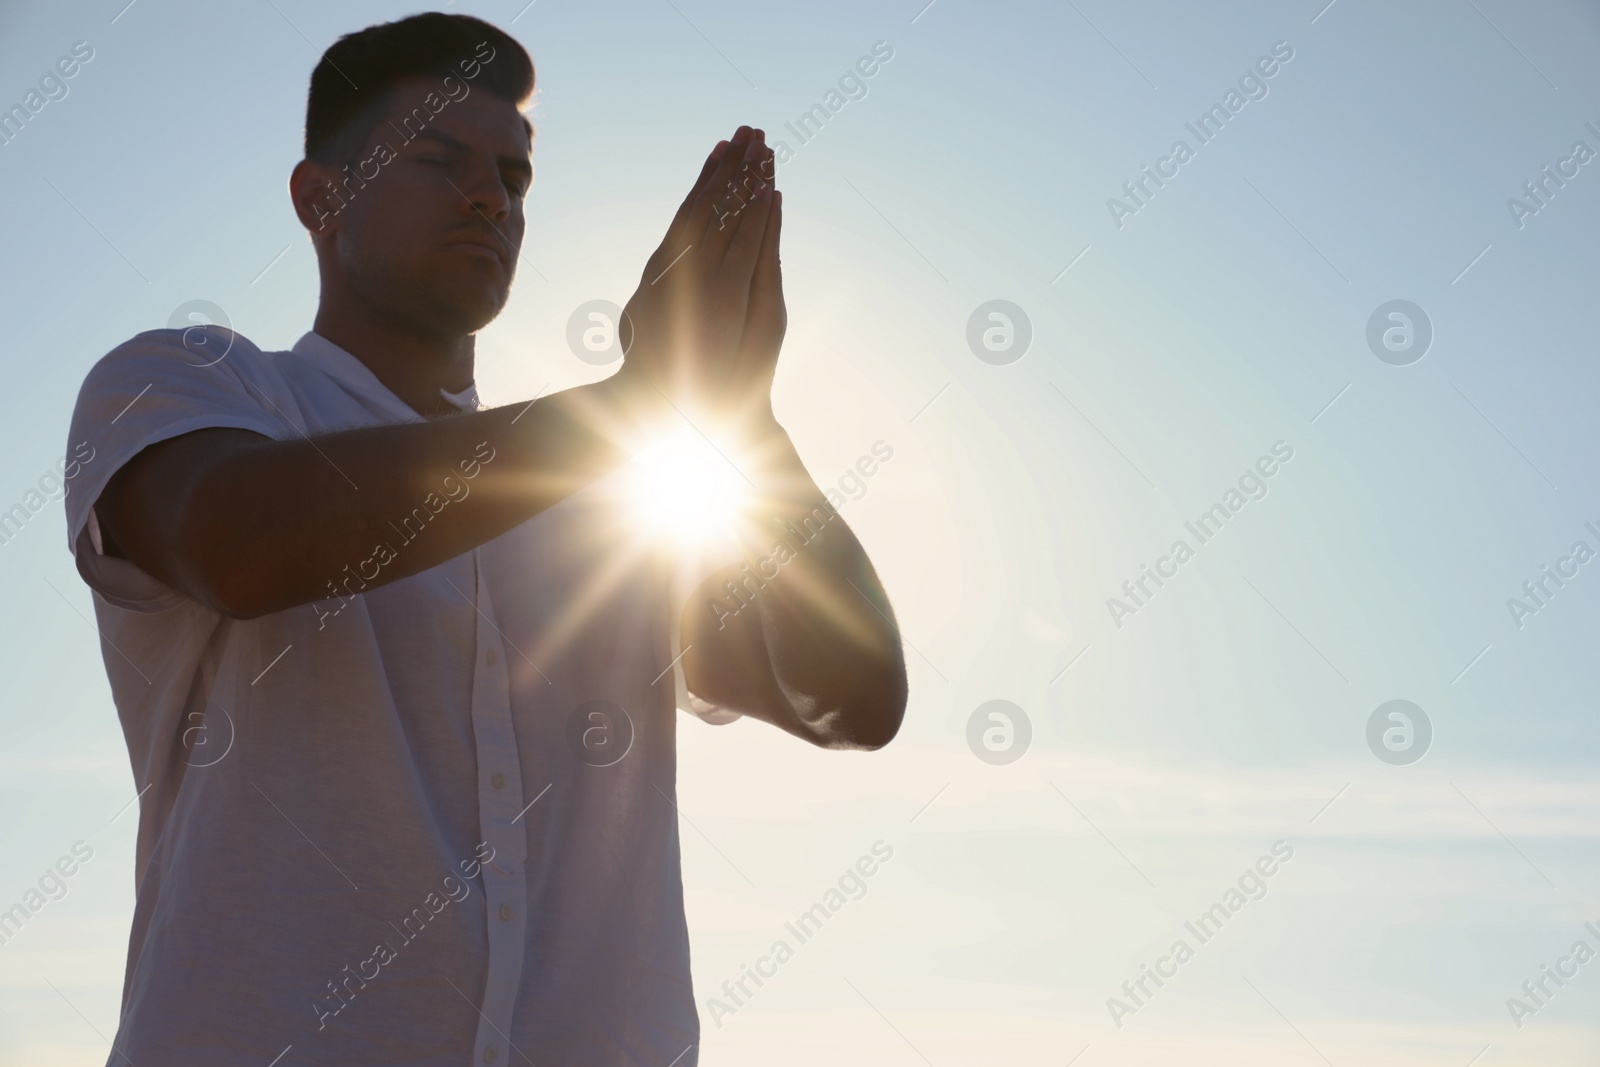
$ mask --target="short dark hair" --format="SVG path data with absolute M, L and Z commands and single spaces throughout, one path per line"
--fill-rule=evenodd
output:
M 358 143 L 371 129 L 395 84 L 417 77 L 465 77 L 466 61 L 477 67 L 476 86 L 522 109 L 531 99 L 536 81 L 533 63 L 526 50 L 508 34 L 489 23 L 467 15 L 427 12 L 392 22 L 377 24 L 341 37 L 325 53 L 311 75 L 303 145 L 306 159 L 333 163 L 360 149 Z M 488 62 L 476 50 L 485 44 L 492 50 Z M 533 126 L 523 117 L 531 141 Z

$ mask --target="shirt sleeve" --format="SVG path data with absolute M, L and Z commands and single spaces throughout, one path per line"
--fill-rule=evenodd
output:
M 185 599 L 182 594 L 126 560 L 104 555 L 94 506 L 110 479 L 122 466 L 150 445 L 200 429 L 217 427 L 245 429 L 276 439 L 294 431 L 271 397 L 284 394 L 272 381 L 265 358 L 246 338 L 216 325 L 147 331 L 116 347 L 91 368 L 80 390 L 71 421 L 64 474 L 68 546 L 86 583 L 113 605 L 140 612 L 164 611 Z

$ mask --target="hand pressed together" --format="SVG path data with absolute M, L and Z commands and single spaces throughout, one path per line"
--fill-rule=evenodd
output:
M 731 140 L 716 145 L 643 273 L 639 287 L 625 309 L 621 333 L 626 355 L 622 374 L 645 380 L 702 430 L 742 432 L 771 423 L 770 388 L 786 325 L 779 256 L 781 197 L 773 187 L 774 159 L 761 131 L 741 126 Z

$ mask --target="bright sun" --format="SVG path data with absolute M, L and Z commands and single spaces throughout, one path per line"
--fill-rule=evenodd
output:
M 665 536 L 681 543 L 704 544 L 732 535 L 746 481 L 732 462 L 693 431 L 684 431 L 659 442 L 638 454 L 632 462 L 634 469 L 630 495 L 639 520 L 651 534 Z

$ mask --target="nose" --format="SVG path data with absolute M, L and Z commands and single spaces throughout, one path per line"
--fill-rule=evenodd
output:
M 467 215 L 485 217 L 498 226 L 509 218 L 512 205 L 512 199 L 493 161 L 475 164 L 468 175 L 468 183 L 460 189 L 467 202 L 462 209 Z

